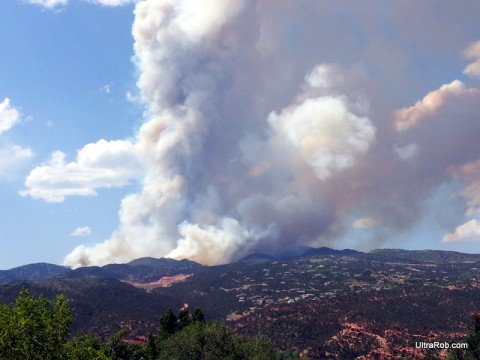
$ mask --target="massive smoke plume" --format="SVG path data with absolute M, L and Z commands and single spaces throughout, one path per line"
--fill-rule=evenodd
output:
M 136 146 L 147 168 L 141 191 L 123 199 L 119 213 L 120 226 L 107 241 L 91 247 L 79 246 L 66 257 L 65 264 L 75 266 L 127 261 L 140 256 L 164 256 L 190 259 L 206 264 L 226 263 L 254 251 L 274 251 L 297 244 L 331 245 L 350 228 L 377 229 L 370 242 L 356 247 L 363 249 L 378 245 L 390 232 L 411 227 L 423 204 L 440 185 L 460 179 L 462 173 L 458 167 L 479 158 L 480 142 L 471 135 L 480 131 L 477 118 L 480 96 L 478 89 L 467 88 L 462 82 L 451 79 L 437 90 L 422 93 L 425 99 L 413 102 L 403 87 L 416 84 L 402 78 L 402 62 L 408 61 L 402 49 L 393 47 L 381 32 L 383 14 L 374 12 L 368 18 L 362 8 L 335 8 L 322 1 L 178 0 L 146 0 L 136 5 L 133 29 L 135 58 L 139 71 L 138 85 L 145 107 L 145 121 L 138 133 Z M 355 16 L 365 34 L 348 28 L 348 20 L 342 20 L 341 14 Z M 422 19 L 407 26 L 398 22 L 399 36 L 408 37 L 412 28 L 427 20 Z M 419 43 L 435 36 L 432 31 L 418 38 Z M 407 11 L 400 6 L 392 11 L 400 16 Z M 362 36 L 372 37 L 372 44 L 362 44 Z M 453 119 L 461 106 L 462 119 Z M 464 193 L 468 197 L 473 190 L 471 184 Z M 471 208 L 479 205 L 476 199 L 469 202 Z M 391 96 L 392 89 L 399 92 L 398 99 Z M 477 178 L 465 180 L 465 184 L 474 183 Z

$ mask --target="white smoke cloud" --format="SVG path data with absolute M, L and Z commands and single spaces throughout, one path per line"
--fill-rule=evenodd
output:
M 167 1 L 149 1 L 138 4 L 135 11 L 136 19 L 133 30 L 138 65 L 142 72 L 138 82 L 142 98 L 149 105 L 152 116 L 140 129 L 138 144 L 149 167 L 142 192 L 124 199 L 120 213 L 122 228 L 108 241 L 93 248 L 79 247 L 64 260 L 68 264 L 98 263 L 111 260 L 114 252 L 122 259 L 150 253 L 164 253 L 173 250 L 175 241 L 180 237 L 178 226 L 183 221 L 182 216 L 189 201 L 186 197 L 188 177 L 192 177 L 201 164 L 196 162 L 205 139 L 208 123 L 217 120 L 218 115 L 211 111 L 208 101 L 216 95 L 216 87 L 222 76 L 222 61 L 208 58 L 211 52 L 222 52 L 221 45 L 214 43 L 223 24 L 240 11 L 244 1 L 212 1 L 207 5 L 191 0 Z M 164 243 L 159 245 L 159 239 L 163 239 Z
M 454 231 L 446 234 L 443 238 L 443 243 L 449 243 L 462 242 L 476 240 L 480 240 L 480 222 L 476 219 L 471 219 L 471 217 L 477 217 L 480 213 L 480 159 L 478 159 L 462 165 L 449 167 L 448 172 L 450 176 L 462 180 L 465 185 L 463 189 L 459 194 L 460 195 L 467 200 L 466 205 L 465 216 L 470 219 L 463 224 L 459 225 Z
M 455 178 L 461 179 L 465 183 L 465 187 L 460 193 L 463 197 L 467 199 L 467 209 L 464 214 L 467 216 L 472 216 L 480 213 L 480 159 L 478 159 L 459 166 L 455 166 L 449 167 L 448 171 L 449 175 Z
M 270 114 L 268 120 L 272 127 L 289 141 L 293 146 L 299 150 L 304 158 L 313 168 L 317 176 L 323 180 L 340 170 L 353 166 L 356 157 L 360 156 L 367 152 L 375 137 L 375 129 L 370 121 L 365 117 L 359 117 L 349 111 L 345 100 L 341 98 L 325 97 L 308 99 L 297 105 L 284 109 L 280 115 L 274 113 Z
M 468 216 L 476 215 L 480 213 L 480 179 L 469 183 L 461 193 L 464 197 L 468 199 L 467 204 L 467 210 L 465 211 L 465 215 Z
M 189 258 L 207 264 L 225 263 L 254 251 L 271 251 L 297 244 L 330 245 L 350 228 L 345 221 L 353 213 L 382 214 L 381 224 L 372 218 L 357 219 L 353 226 L 370 228 L 377 238 L 386 233 L 406 229 L 414 223 L 424 203 L 436 188 L 451 181 L 446 168 L 471 161 L 468 150 L 477 151 L 480 146 L 473 134 L 478 134 L 477 118 L 480 91 L 455 80 L 429 93 L 411 107 L 391 110 L 412 99 L 397 99 L 397 84 L 411 77 L 403 74 L 410 58 L 403 48 L 393 46 L 406 66 L 395 66 L 396 56 L 385 56 L 379 66 L 378 49 L 388 49 L 389 38 L 376 37 L 376 52 L 358 40 L 358 33 L 337 23 L 336 11 L 354 11 L 359 27 L 373 37 L 382 29 L 383 14 L 376 10 L 373 24 L 363 6 L 343 8 L 323 2 L 307 1 L 302 6 L 290 1 L 244 1 L 147 0 L 136 4 L 133 28 L 135 59 L 140 75 L 137 83 L 142 103 L 146 105 L 145 120 L 138 133 L 135 145 L 146 166 L 141 191 L 123 198 L 120 210 L 120 226 L 108 240 L 93 246 L 79 245 L 65 259 L 65 264 L 76 267 L 126 261 L 143 256 Z M 410 31 L 402 21 L 397 22 L 399 34 L 405 38 Z M 429 30 L 419 41 L 424 45 L 434 38 L 435 33 Z M 426 26 L 419 20 L 415 26 Z
M 151 116 L 139 131 L 138 144 L 148 161 L 148 170 L 142 192 L 124 199 L 120 213 L 122 226 L 108 241 L 91 248 L 79 247 L 66 258 L 66 265 L 96 263 L 110 257 L 102 252 L 119 252 L 115 245 L 125 250 L 124 258 L 155 254 L 180 258 L 186 257 L 210 264 L 226 262 L 262 242 L 269 243 L 281 232 L 274 224 L 282 218 L 291 217 L 283 222 L 294 228 L 293 221 L 311 210 L 304 201 L 311 195 L 307 185 L 283 183 L 284 190 L 257 198 L 250 196 L 250 189 L 282 172 L 292 173 L 297 153 L 321 180 L 353 166 L 357 159 L 367 152 L 375 137 L 375 128 L 369 119 L 355 114 L 357 106 L 346 97 L 314 94 L 334 88 L 335 75 L 341 72 L 334 66 L 320 65 L 307 74 L 305 90 L 297 96 L 301 101 L 284 109 L 279 115 L 273 112 L 262 120 L 275 131 L 270 138 L 250 145 L 263 149 L 265 159 L 247 157 L 245 146 L 248 142 L 248 136 L 230 131 L 241 121 L 236 113 L 238 104 L 226 109 L 221 101 L 227 83 L 232 81 L 231 64 L 240 42 L 229 36 L 228 23 L 247 7 L 243 1 L 211 1 L 207 6 L 194 1 L 149 1 L 137 5 L 133 31 L 138 65 L 142 71 L 138 83 L 143 100 L 148 103 Z M 253 179 L 236 194 L 227 194 L 235 189 L 232 175 Z M 278 162 L 276 151 L 291 153 L 292 169 L 285 169 L 285 161 Z M 255 221 L 250 215 L 262 207 L 267 208 L 277 219 L 267 215 Z M 296 196 L 287 193 L 298 186 L 301 193 Z M 306 167 L 296 177 L 309 176 Z M 298 215 L 291 215 L 292 208 L 298 208 Z M 144 241 L 143 246 L 131 245 Z M 217 131 L 220 136 L 212 137 Z
M 377 219 L 369 217 L 364 217 L 366 218 L 359 218 L 354 221 L 353 221 L 352 225 L 354 228 L 363 229 L 368 229 L 377 227 L 381 225 L 381 221 Z
M 124 140 L 109 141 L 100 140 L 96 143 L 88 144 L 78 151 L 76 160 L 72 162 L 66 162 L 66 155 L 60 151 L 53 152 L 48 162 L 33 169 L 25 180 L 26 189 L 19 192 L 23 196 L 29 196 L 51 202 L 63 202 L 66 196 L 89 196 L 96 195 L 97 188 L 121 187 L 126 185 L 132 180 L 142 176 L 142 168 L 136 147 L 128 141 Z
M 210 225 L 203 228 L 200 225 L 184 222 L 179 225 L 179 232 L 182 237 L 177 243 L 177 247 L 167 255 L 167 257 L 180 258 L 188 258 L 194 261 L 202 262 L 212 264 L 221 264 L 229 261 L 240 247 L 248 247 L 247 241 L 255 242 L 269 233 L 270 229 L 265 232 L 260 232 L 250 231 L 242 227 L 240 223 L 236 220 L 231 218 L 223 218 L 217 226 Z
M 472 59 L 473 63 L 469 64 L 464 70 L 463 72 L 468 75 L 480 77 L 480 41 L 477 41 L 469 46 L 465 51 L 464 54 L 467 59 Z
M 395 113 L 396 118 L 395 123 L 395 127 L 397 131 L 405 131 L 417 124 L 420 119 L 434 116 L 437 111 L 442 107 L 446 99 L 456 96 L 460 96 L 469 92 L 479 92 L 479 90 L 468 88 L 459 80 L 455 80 L 449 84 L 442 85 L 440 88 L 427 94 L 423 99 L 411 107 L 399 109 Z
M 411 163 L 416 165 L 418 181 L 433 181 L 448 184 L 453 176 L 457 183 L 463 183 L 463 190 L 459 192 L 458 196 L 452 196 L 452 200 L 464 203 L 465 209 L 465 222 L 453 231 L 446 234 L 443 238 L 443 243 L 452 243 L 473 240 L 477 234 L 477 220 L 470 218 L 479 214 L 480 196 L 480 160 L 477 159 L 479 148 L 475 135 L 480 129 L 476 120 L 478 116 L 480 95 L 480 89 L 467 87 L 458 81 L 442 86 L 437 90 L 431 92 L 413 106 L 396 111 L 397 130 L 401 131 L 408 130 L 413 133 L 408 137 L 415 140 L 415 157 L 409 159 Z
M 418 145 L 414 143 L 410 143 L 410 144 L 403 146 L 399 146 L 396 144 L 393 145 L 393 149 L 394 151 L 401 160 L 405 161 L 409 161 L 413 160 L 418 151 Z
M 329 64 L 320 64 L 313 69 L 305 78 L 306 83 L 313 88 L 318 88 L 329 89 L 345 81 L 342 72 L 335 65 Z

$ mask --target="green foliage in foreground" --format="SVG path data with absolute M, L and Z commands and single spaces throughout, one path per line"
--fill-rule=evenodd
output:
M 71 309 L 63 296 L 58 296 L 53 302 L 41 296 L 36 299 L 25 290 L 20 294 L 13 306 L 0 305 L 0 359 L 11 359 L 46 360 L 65 359 L 65 346 L 67 337 L 69 333 L 69 328 L 73 318 Z
M 147 360 L 182 360 L 193 359 L 216 360 L 251 360 L 299 359 L 295 353 L 285 352 L 277 354 L 270 343 L 262 337 L 256 337 L 249 339 L 242 338 L 232 332 L 219 323 L 206 321 L 203 312 L 199 309 L 195 309 L 191 315 L 183 308 L 176 317 L 170 309 L 161 316 L 159 332 L 157 336 L 150 335 L 145 354 Z
M 467 335 L 461 342 L 468 344 L 468 349 L 456 349 L 451 351 L 447 359 L 448 360 L 480 360 L 480 313 L 476 312 L 472 314 L 470 327 L 470 331 Z
M 220 324 L 214 323 L 196 322 L 185 327 L 185 328 L 171 336 L 159 344 L 159 355 L 157 359 L 165 360 L 198 359 L 238 360 L 242 359 L 265 360 L 276 359 L 275 353 L 271 347 L 265 340 L 258 338 L 246 341 L 242 341 L 235 335 Z
M 187 360 L 191 359 L 214 360 L 257 360 L 298 359 L 297 354 L 288 352 L 276 353 L 270 343 L 260 337 L 245 339 L 238 336 L 219 323 L 206 321 L 203 312 L 197 308 L 191 315 L 184 308 L 176 317 L 170 309 L 160 317 L 159 330 L 157 335 L 149 334 L 147 345 L 128 344 L 124 341 L 125 331 L 121 331 L 104 344 L 96 337 L 81 336 L 68 340 L 71 324 L 73 320 L 72 310 L 63 296 L 57 296 L 55 300 L 49 300 L 42 296 L 34 297 L 24 289 L 12 306 L 0 305 L 0 359 L 5 360 L 160 360 Z
M 80 336 L 66 343 L 65 347 L 66 351 L 64 352 L 69 356 L 65 356 L 70 360 L 107 360 L 110 358 L 105 354 L 105 350 L 104 346 L 98 338 L 92 337 Z

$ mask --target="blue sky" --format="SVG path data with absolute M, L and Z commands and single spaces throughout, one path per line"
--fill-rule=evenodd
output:
M 401 1 L 363 3 L 278 0 L 273 7 L 270 1 L 177 0 L 7 0 L 0 11 L 0 197 L 0 270 L 32 262 L 63 263 L 76 266 L 123 262 L 142 256 L 188 258 L 207 264 L 225 263 L 254 251 L 272 252 L 294 245 L 348 247 L 366 251 L 378 247 L 430 248 L 480 253 L 480 118 L 480 31 L 477 2 L 468 1 L 461 5 L 431 0 L 414 5 Z
M 0 268 L 8 268 L 22 264 L 41 261 L 61 263 L 64 256 L 81 241 L 100 241 L 108 237 L 118 224 L 117 211 L 121 198 L 135 187 L 130 187 L 100 190 L 100 197 L 72 197 L 61 203 L 50 203 L 18 195 L 30 170 L 47 160 L 53 151 L 62 150 L 73 161 L 77 150 L 89 143 L 102 139 L 120 139 L 132 137 L 141 120 L 142 108 L 126 99 L 127 92 L 136 93 L 131 30 L 133 18 L 133 5 L 118 7 L 104 7 L 80 1 L 53 10 L 15 0 L 5 2 L 0 13 L 0 44 L 3 54 L 0 58 L 2 73 L 0 84 L 0 101 L 10 98 L 10 105 L 21 113 L 19 123 L 3 134 L 1 141 L 3 146 L 19 145 L 32 151 L 31 158 L 12 168 L 2 177 L 1 202 Z M 76 228 L 90 226 L 92 233 L 89 237 L 69 236 Z

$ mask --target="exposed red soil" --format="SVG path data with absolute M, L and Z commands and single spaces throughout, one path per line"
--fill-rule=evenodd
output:
M 165 276 L 156 281 L 148 283 L 142 283 L 126 281 L 125 282 L 138 288 L 144 289 L 148 292 L 156 288 L 161 287 L 168 287 L 175 283 L 183 282 L 193 274 L 177 274 L 179 275 L 169 276 Z

